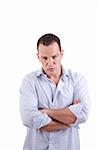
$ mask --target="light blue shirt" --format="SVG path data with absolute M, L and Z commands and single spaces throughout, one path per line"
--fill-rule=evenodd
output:
M 27 135 L 25 141 L 23 150 L 80 150 L 79 133 L 79 124 L 84 122 L 87 120 L 89 111 L 90 101 L 88 90 L 87 86 L 86 81 L 83 76 L 77 73 L 74 73 L 70 70 L 66 70 L 62 68 L 62 73 L 61 77 L 57 86 L 43 73 L 42 69 L 39 70 L 31 73 L 25 76 L 23 80 L 22 85 L 20 91 L 20 112 L 23 123 L 27 128 Z M 75 115 L 77 118 L 76 122 L 73 124 L 68 128 L 50 132 L 45 131 L 41 131 L 38 129 L 50 123 L 52 119 L 46 114 L 41 113 L 38 109 L 39 108 L 48 108 L 52 109 L 57 108 L 65 108 L 63 107 L 68 107 Z M 80 103 L 74 105 L 72 104 L 74 99 L 80 99 Z

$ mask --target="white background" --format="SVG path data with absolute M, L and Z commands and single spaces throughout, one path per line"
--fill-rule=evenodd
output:
M 19 91 L 21 82 L 24 76 L 28 73 L 40 67 L 36 57 L 36 43 L 38 38 L 43 34 L 51 32 L 57 35 L 61 39 L 62 43 L 62 47 L 65 52 L 62 64 L 68 69 L 82 73 L 85 77 L 88 83 L 89 90 L 91 99 L 91 108 L 90 115 L 88 121 L 80 126 L 81 150 L 99 150 L 99 107 L 99 97 L 98 93 L 99 83 L 98 77 L 99 75 L 98 54 L 99 46 L 99 14 L 99 4 L 97 0 L 27 0 L 1 0 L 0 3 L 0 150 L 22 150 L 23 145 L 26 133 L 26 129 L 22 124 L 19 112 Z

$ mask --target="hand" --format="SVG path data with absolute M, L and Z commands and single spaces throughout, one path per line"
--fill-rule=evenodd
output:
M 80 101 L 79 99 L 74 99 L 73 104 L 77 104 L 81 102 Z
M 49 110 L 50 109 L 47 109 L 43 108 L 45 109 L 40 109 L 38 110 L 42 113 L 46 113 L 47 114 Z
M 53 119 L 50 123 L 44 126 L 39 129 L 41 131 L 45 131 L 49 132 L 52 131 L 50 132 L 55 131 L 65 129 L 70 127 L 70 125 L 65 124 L 54 120 Z

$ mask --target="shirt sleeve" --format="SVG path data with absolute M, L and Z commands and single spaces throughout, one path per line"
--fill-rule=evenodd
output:
M 32 78 L 32 82 L 28 76 L 26 76 L 23 80 L 20 90 L 20 113 L 22 120 L 23 124 L 28 127 L 31 128 L 39 129 L 40 128 L 50 123 L 51 122 L 51 118 L 46 114 L 41 113 L 38 109 L 38 99 L 35 86 L 35 83 Z
M 87 120 L 90 108 L 90 98 L 88 90 L 87 83 L 84 77 L 82 76 L 80 76 L 76 83 L 74 90 L 74 98 L 72 99 L 80 99 L 80 103 L 72 105 L 69 106 L 69 108 L 71 111 L 77 118 L 75 122 L 76 123 L 71 124 L 71 126 L 77 126 L 81 123 L 83 123 Z

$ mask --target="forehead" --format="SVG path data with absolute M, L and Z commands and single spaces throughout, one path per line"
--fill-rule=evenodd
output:
M 50 56 L 54 55 L 61 52 L 60 51 L 58 44 L 55 42 L 53 43 L 48 46 L 46 46 L 42 44 L 40 44 L 38 50 L 39 50 L 39 54 L 45 56 Z

